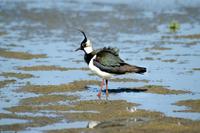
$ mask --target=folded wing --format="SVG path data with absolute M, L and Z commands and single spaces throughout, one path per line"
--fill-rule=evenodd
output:
M 95 66 L 96 66 L 101 70 L 109 73 L 118 74 L 123 74 L 133 72 L 138 73 L 142 73 L 146 72 L 146 68 L 135 66 L 130 65 L 126 63 L 121 59 L 120 58 L 118 52 L 119 54 L 119 50 L 115 48 L 109 48 L 104 48 L 96 52 L 96 58 L 93 62 Z

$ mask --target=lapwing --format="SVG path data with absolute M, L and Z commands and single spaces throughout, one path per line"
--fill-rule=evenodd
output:
M 142 74 L 147 71 L 145 67 L 142 67 L 131 65 L 127 63 L 119 57 L 119 51 L 117 48 L 105 47 L 101 49 L 95 50 L 93 50 L 91 41 L 87 38 L 85 32 L 81 30 L 79 30 L 83 35 L 84 37 L 84 39 L 81 43 L 79 48 L 74 51 L 83 50 L 85 54 L 84 57 L 85 62 L 86 62 L 91 70 L 100 77 L 102 78 L 100 89 L 97 95 L 100 99 L 101 97 L 102 89 L 104 85 L 104 80 L 106 83 L 106 96 L 107 98 L 109 94 L 108 89 L 108 80 L 115 75 L 119 75 L 129 73 L 135 73 Z

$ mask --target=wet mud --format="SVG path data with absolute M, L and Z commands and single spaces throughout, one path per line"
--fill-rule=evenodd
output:
M 27 52 L 21 52 L 15 51 L 11 51 L 4 49 L 0 48 L 0 55 L 1 57 L 10 58 L 18 59 L 25 60 L 30 60 L 36 58 L 45 58 L 48 57 L 44 54 L 31 54 Z
M 187 106 L 188 108 L 189 109 L 179 111 L 182 112 L 200 112 L 200 105 L 199 107 L 200 103 L 200 100 L 198 99 L 196 100 L 189 100 L 179 101 L 175 103 L 176 105 L 181 106 Z
M 16 68 L 19 70 L 28 71 L 62 71 L 77 70 L 86 70 L 86 71 L 90 69 L 86 68 L 68 68 L 56 66 L 49 66 L 45 65 L 42 65 L 38 66 L 28 66 L 20 67 Z
M 27 74 L 23 73 L 19 73 L 9 72 L 2 72 L 4 73 L 0 73 L 0 76 L 4 76 L 6 78 L 13 77 L 21 79 L 31 78 L 34 77 L 32 74 L 29 74 L 25 73 Z
M 0 88 L 3 88 L 7 85 L 11 83 L 15 83 L 17 81 L 13 79 L 14 80 L 6 80 L 0 81 Z

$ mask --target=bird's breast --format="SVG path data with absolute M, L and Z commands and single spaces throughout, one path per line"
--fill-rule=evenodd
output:
M 93 60 L 96 59 L 96 55 L 90 60 L 89 64 L 89 68 L 96 74 L 102 78 L 106 79 L 110 79 L 113 75 L 113 74 L 108 73 L 101 70 L 97 67 L 94 65 Z

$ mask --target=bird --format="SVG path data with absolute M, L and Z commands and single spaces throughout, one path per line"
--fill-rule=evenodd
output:
M 109 47 L 105 47 L 95 50 L 93 50 L 92 44 L 90 40 L 87 37 L 84 31 L 79 29 L 78 30 L 83 34 L 84 38 L 80 45 L 75 51 L 79 51 L 80 50 L 84 51 L 84 59 L 87 64 L 91 70 L 93 72 L 103 79 L 102 80 L 100 87 L 100 89 L 97 95 L 100 99 L 101 98 L 102 90 L 104 86 L 104 85 L 106 81 L 106 99 L 109 95 L 108 88 L 108 80 L 110 80 L 113 76 L 118 75 L 120 75 L 128 73 L 135 73 L 142 74 L 146 72 L 148 68 L 136 66 L 135 65 L 131 65 L 127 63 L 119 57 L 119 50 L 116 48 Z

